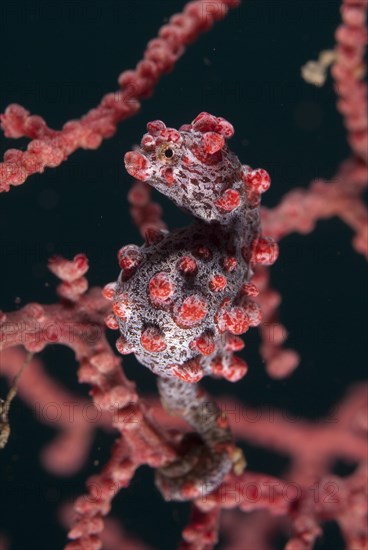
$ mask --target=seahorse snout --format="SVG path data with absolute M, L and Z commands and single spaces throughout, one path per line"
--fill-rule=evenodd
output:
M 125 154 L 124 159 L 125 166 L 128 173 L 135 178 L 141 181 L 146 181 L 150 178 L 150 173 L 151 163 L 144 155 L 137 151 L 130 151 Z

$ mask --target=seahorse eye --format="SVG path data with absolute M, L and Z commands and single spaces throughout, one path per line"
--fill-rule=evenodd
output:
M 173 159 L 175 155 L 175 150 L 172 145 L 173 144 L 167 143 L 162 143 L 158 149 L 157 154 L 157 158 L 162 162 L 164 162 L 169 161 Z

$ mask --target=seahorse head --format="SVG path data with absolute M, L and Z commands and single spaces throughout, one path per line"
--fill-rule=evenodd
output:
M 240 212 L 247 199 L 244 180 L 244 169 L 236 155 L 229 150 L 226 142 L 234 133 L 234 127 L 223 118 L 214 116 L 205 112 L 198 115 L 192 123 L 181 126 L 179 130 L 168 128 L 163 122 L 158 120 L 148 123 L 147 132 L 143 137 L 139 148 L 125 154 L 125 165 L 129 174 L 141 181 L 145 181 L 172 200 L 177 205 L 197 218 L 207 222 L 217 221 L 227 224 Z

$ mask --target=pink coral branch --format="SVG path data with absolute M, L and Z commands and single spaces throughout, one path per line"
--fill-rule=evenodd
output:
M 130 211 L 133 221 L 138 228 L 142 237 L 145 238 L 149 238 L 149 231 L 155 232 L 168 229 L 165 223 L 162 219 L 162 209 L 159 204 L 151 201 L 151 188 L 147 183 L 136 180 L 133 184 L 128 194 L 128 200 L 131 206 Z
M 224 18 L 229 9 L 237 6 L 240 0 L 219 0 L 210 4 L 205 0 L 194 0 L 186 5 L 182 13 L 172 16 L 169 22 L 160 29 L 158 37 L 149 42 L 143 57 L 134 70 L 124 71 L 119 78 L 120 90 L 105 95 L 98 106 L 90 111 L 80 119 L 67 122 L 60 131 L 50 129 L 41 117 L 32 115 L 24 108 L 15 104 L 9 106 L 1 117 L 1 124 L 6 136 L 10 138 L 29 137 L 31 141 L 26 152 L 11 148 L 4 154 L 4 162 L 0 164 L 0 191 L 9 191 L 10 187 L 24 183 L 29 176 L 35 173 L 42 173 L 46 167 L 57 167 L 79 148 L 94 149 L 98 148 L 103 140 L 112 136 L 115 132 L 118 123 L 136 114 L 140 107 L 140 100 L 150 96 L 162 75 L 172 70 L 176 62 L 183 54 L 187 46 L 196 40 L 201 33 L 209 30 L 215 22 Z
M 294 350 L 288 349 L 284 349 L 283 345 L 288 336 L 286 328 L 279 322 L 278 315 L 278 307 L 281 302 L 281 295 L 277 292 L 270 288 L 270 273 L 267 267 L 257 268 L 251 282 L 259 289 L 259 295 L 255 298 L 262 311 L 262 322 L 259 327 L 261 342 L 260 352 L 262 357 L 265 362 L 266 371 L 270 377 L 277 379 L 285 378 L 291 374 L 299 364 L 299 356 Z
M 366 72 L 366 66 L 364 58 L 368 37 L 366 23 L 368 0 L 343 0 L 341 8 L 342 24 L 336 29 L 336 60 L 332 68 L 332 75 L 335 81 L 335 90 L 338 96 L 337 108 L 344 118 L 344 123 L 348 133 L 348 140 L 353 153 L 367 164 L 368 160 L 368 108 L 367 83 L 362 80 Z
M 104 550 L 153 550 L 152 547 L 144 543 L 132 535 L 123 527 L 117 518 L 113 517 L 108 517 L 104 519 L 104 528 L 101 534 L 101 538 Z M 60 522 L 68 531 L 74 523 L 76 514 L 73 502 L 66 502 L 60 507 L 58 513 Z
M 209 510 L 201 510 L 194 504 L 192 503 L 191 516 L 188 524 L 183 531 L 183 540 L 178 550 L 211 550 L 218 541 L 220 515 L 221 513 L 221 508 L 216 506 Z
M 350 476 L 346 478 L 340 478 L 336 476 L 328 476 L 319 478 L 319 492 L 316 494 L 316 485 L 305 488 L 295 483 L 288 483 L 276 478 L 249 472 L 244 474 L 240 477 L 229 475 L 227 479 L 216 491 L 202 499 L 197 501 L 197 506 L 207 512 L 212 509 L 217 510 L 219 506 L 226 509 L 237 508 L 244 512 L 253 512 L 257 510 L 266 510 L 273 515 L 289 517 L 292 536 L 286 545 L 285 550 L 312 550 L 315 542 L 322 532 L 321 524 L 325 521 L 333 519 L 340 524 L 349 550 L 364 550 L 368 542 L 368 530 L 366 522 L 368 490 L 366 482 L 367 465 L 363 464 Z M 356 511 L 355 522 L 348 524 L 351 515 L 351 506 L 355 507 Z M 197 548 L 206 548 L 203 544 Z
M 112 415 L 112 425 L 125 437 L 116 443 L 116 450 L 100 478 L 104 488 L 106 476 L 110 479 L 112 465 L 116 466 L 122 449 L 125 452 L 127 442 L 135 461 L 131 472 L 132 476 L 136 467 L 146 463 L 156 468 L 174 459 L 176 455 L 174 447 L 170 446 L 165 436 L 153 424 L 148 415 L 144 404 L 140 403 L 133 384 L 126 379 L 123 373 L 120 359 L 113 354 L 104 334 L 105 317 L 110 308 L 98 288 L 89 290 L 87 280 L 83 277 L 89 267 L 85 256 L 77 255 L 71 263 L 60 257 L 51 258 L 50 268 L 62 281 L 57 290 L 61 300 L 59 304 L 41 306 L 37 304 L 32 304 L 12 313 L 2 315 L 0 350 L 6 350 L 21 344 L 28 350 L 41 351 L 49 342 L 62 344 L 72 348 L 80 365 L 78 373 L 80 382 L 87 382 L 92 385 L 93 402 L 98 410 Z M 95 532 L 95 524 L 102 525 L 100 517 L 103 512 L 108 513 L 107 501 L 93 516 L 83 508 L 77 508 L 82 515 L 77 524 L 88 527 L 74 527 L 72 533 L 73 538 L 79 538 L 75 544 L 88 545 Z M 64 439 L 58 443 L 65 445 L 71 442 Z M 62 400 L 65 396 L 59 393 L 57 397 Z
M 262 221 L 266 233 L 279 240 L 293 232 L 304 234 L 311 233 L 319 220 L 338 216 L 354 230 L 355 234 L 353 245 L 356 251 L 366 256 L 368 255 L 368 212 L 360 196 L 368 184 L 368 172 L 367 165 L 359 161 L 351 160 L 342 164 L 336 176 L 329 182 L 319 180 L 313 181 L 308 190 L 300 189 L 295 189 L 284 196 L 279 205 L 272 209 L 262 208 Z
M 83 466 L 90 450 L 94 429 L 99 425 L 109 428 L 112 420 L 105 415 L 98 414 L 99 421 L 91 422 L 88 418 L 96 418 L 96 410 L 91 411 L 91 403 L 76 396 L 64 389 L 46 373 L 41 362 L 38 358 L 33 358 L 28 368 L 20 378 L 18 385 L 18 395 L 32 410 L 36 418 L 40 422 L 61 430 L 56 439 L 47 445 L 41 455 L 42 462 L 46 469 L 58 475 L 70 475 L 78 470 Z M 11 347 L 0 353 L 0 374 L 8 379 L 10 385 L 25 357 L 24 351 L 16 347 Z

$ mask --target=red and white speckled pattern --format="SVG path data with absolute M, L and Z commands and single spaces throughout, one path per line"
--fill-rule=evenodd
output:
M 179 206 L 194 215 L 196 219 L 191 226 L 168 233 L 163 231 L 154 233 L 143 246 L 127 245 L 119 251 L 119 261 L 122 271 L 115 286 L 108 285 L 104 294 L 114 301 L 113 309 L 121 334 L 117 348 L 124 353 L 134 352 L 139 361 L 161 377 L 169 378 L 175 376 L 187 382 L 196 382 L 205 374 L 214 374 L 235 381 L 246 373 L 246 365 L 242 360 L 233 358 L 233 348 L 227 344 L 232 336 L 242 334 L 260 322 L 260 312 L 248 293 L 245 285 L 253 274 L 252 267 L 254 263 L 272 264 L 277 256 L 277 247 L 272 241 L 260 237 L 259 204 L 260 193 L 269 188 L 270 178 L 264 170 L 252 170 L 247 166 L 242 166 L 239 160 L 227 147 L 226 142 L 234 133 L 232 125 L 222 118 L 202 112 L 190 125 L 183 125 L 179 131 L 167 127 L 160 120 L 147 124 L 148 132 L 142 139 L 140 149 L 126 154 L 125 163 L 130 174 L 148 183 L 170 198 Z
M 196 384 L 206 374 L 236 382 L 248 371 L 246 362 L 233 354 L 245 346 L 239 336 L 262 321 L 260 308 L 252 299 L 258 291 L 249 281 L 255 264 L 269 265 L 277 259 L 278 247 L 272 240 L 261 236 L 260 215 L 260 195 L 270 186 L 270 178 L 265 170 L 242 166 L 238 158 L 229 149 L 225 141 L 235 133 L 232 125 L 222 118 L 202 112 L 191 124 L 182 126 L 179 131 L 165 126 L 161 120 L 147 124 L 148 133 L 143 136 L 140 148 L 125 155 L 126 168 L 131 175 L 164 193 L 178 206 L 194 216 L 194 223 L 187 227 L 168 232 L 158 224 L 149 224 L 144 246 L 131 244 L 123 247 L 117 254 L 121 272 L 117 282 L 108 284 L 104 290 L 105 297 L 113 302 L 113 314 L 107 318 L 107 326 L 121 331 L 116 345 L 121 354 L 134 353 L 138 361 L 160 377 L 159 391 L 166 407 L 184 417 L 202 439 L 202 445 L 190 443 L 180 463 L 157 474 L 157 484 L 166 499 L 182 500 L 214 490 L 235 463 L 238 470 L 243 462 L 240 451 L 235 449 L 230 431 L 220 418 L 219 409 Z

